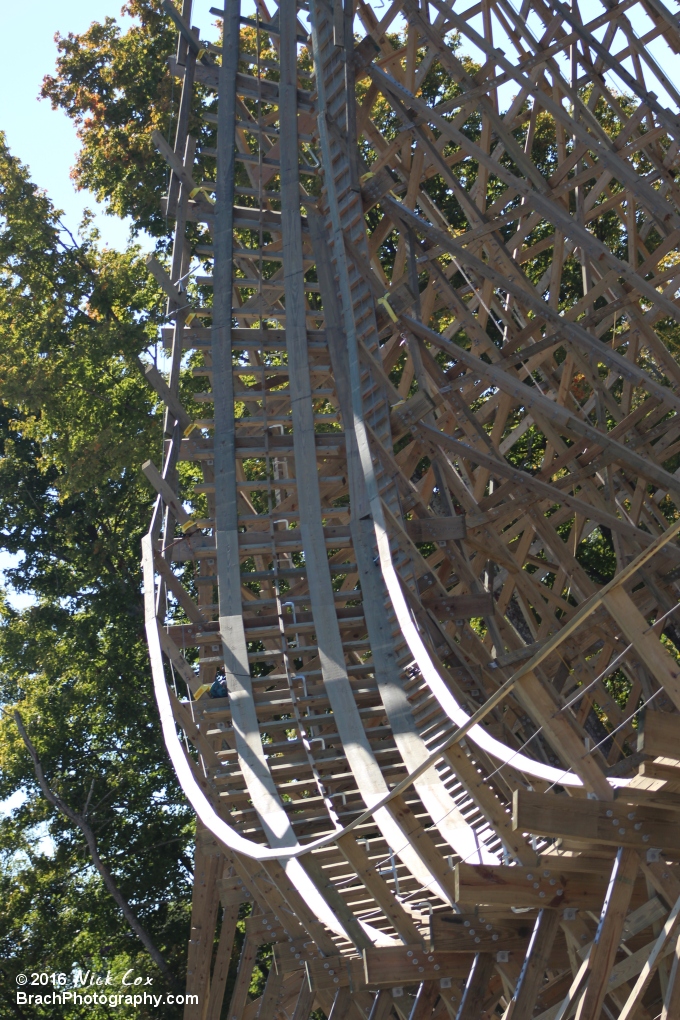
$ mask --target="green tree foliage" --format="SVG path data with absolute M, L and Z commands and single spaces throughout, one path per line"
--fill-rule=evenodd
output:
M 96 874 L 81 833 L 48 805 L 37 785 L 30 760 L 12 719 L 10 708 L 18 704 L 51 786 L 77 811 L 87 810 L 102 856 L 123 893 L 178 976 L 184 964 L 191 861 L 188 846 L 192 827 L 159 738 L 144 641 L 138 546 L 148 521 L 153 494 L 136 466 L 160 449 L 160 420 L 138 361 L 154 345 L 161 300 L 136 247 L 122 253 L 100 248 L 92 231 L 76 241 L 61 228 L 58 213 L 0 141 L 0 516 L 0 547 L 22 557 L 10 573 L 15 589 L 33 594 L 36 604 L 19 613 L 3 602 L 0 619 L 0 697 L 5 708 L 0 729 L 0 801 L 22 791 L 26 799 L 0 822 L 0 952 L 5 992 L 0 994 L 0 1015 L 7 1017 L 16 973 L 46 970 L 71 974 L 73 966 L 120 975 L 130 968 L 152 976 L 159 992 L 160 977 Z M 54 1016 L 52 1006 L 30 1015 Z M 79 1006 L 63 1016 L 85 1015 Z
M 107 17 L 103 23 L 93 23 L 85 33 L 57 38 L 58 56 L 55 76 L 46 76 L 41 94 L 67 113 L 77 125 L 81 144 L 72 176 L 78 187 L 89 189 L 117 215 L 132 216 L 135 230 L 143 229 L 159 237 L 169 234 L 169 227 L 160 210 L 159 195 L 167 181 L 166 165 L 155 149 L 150 136 L 155 128 L 169 138 L 179 101 L 179 86 L 168 71 L 167 58 L 176 48 L 176 31 L 156 0 L 129 0 L 122 11 L 136 19 L 124 34 L 114 18 Z

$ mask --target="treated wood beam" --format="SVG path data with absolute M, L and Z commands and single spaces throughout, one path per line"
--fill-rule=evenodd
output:
M 620 849 L 617 855 L 595 937 L 587 961 L 587 986 L 576 1012 L 576 1020 L 598 1020 L 607 990 L 611 970 L 621 938 L 635 880 L 639 867 L 639 856 L 632 850 Z
M 490 979 L 493 973 L 495 962 L 492 955 L 479 953 L 475 958 L 469 974 L 456 1020 L 479 1020 L 484 1002 L 486 998 Z
M 626 804 L 622 799 L 615 802 L 600 802 L 553 795 L 531 793 L 525 790 L 516 790 L 513 801 L 513 826 L 522 830 L 555 837 L 573 838 L 588 843 L 625 847 L 642 851 L 652 847 L 680 849 L 680 814 L 676 811 L 655 807 Z
M 553 945 L 559 926 L 559 915 L 556 910 L 542 909 L 537 919 L 512 999 L 503 1016 L 503 1020 L 521 1020 L 525 1017 L 531 1017 L 546 969 L 549 965 Z

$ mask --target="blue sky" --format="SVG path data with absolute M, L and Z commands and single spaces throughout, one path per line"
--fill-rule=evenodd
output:
M 54 34 L 81 33 L 94 21 L 101 21 L 107 16 L 115 17 L 123 24 L 130 20 L 119 17 L 123 0 L 31 0 L 30 3 L 5 3 L 0 6 L 0 32 L 5 43 L 0 68 L 0 129 L 4 130 L 13 153 L 29 166 L 34 182 L 46 190 L 56 205 L 64 210 L 66 223 L 72 231 L 77 227 L 86 206 L 97 213 L 97 224 L 106 243 L 118 247 L 125 247 L 129 225 L 115 217 L 108 216 L 89 193 L 75 191 L 70 178 L 70 170 L 74 163 L 78 145 L 75 127 L 64 113 L 52 110 L 49 102 L 38 99 L 43 76 L 54 71 L 56 52 Z M 193 22 L 200 27 L 203 38 L 215 38 L 214 17 L 208 13 L 215 0 L 195 0 Z
M 46 190 L 56 205 L 64 210 L 66 223 L 72 230 L 77 227 L 85 207 L 98 208 L 91 195 L 75 192 L 69 175 L 78 146 L 75 128 L 65 114 L 52 110 L 49 102 L 37 99 L 43 77 L 54 70 L 56 51 L 54 33 L 83 32 L 93 20 L 101 20 L 108 15 L 118 16 L 121 4 L 115 0 L 34 0 L 24 4 L 3 4 L 0 22 L 3 38 L 8 41 L 0 67 L 0 128 L 5 131 L 8 143 L 14 155 L 28 165 L 35 183 Z M 111 245 L 124 246 L 129 228 L 123 222 L 101 212 L 97 222 L 104 238 Z

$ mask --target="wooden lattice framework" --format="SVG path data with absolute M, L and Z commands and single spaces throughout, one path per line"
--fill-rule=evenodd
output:
M 662 0 L 461 0 L 396 0 L 374 10 L 361 0 L 257 0 L 257 19 L 243 18 L 238 0 L 225 0 L 223 47 L 200 43 L 187 0 L 180 11 L 164 0 L 180 31 L 171 71 L 183 83 L 175 146 L 154 138 L 171 171 L 165 211 L 177 224 L 170 273 L 152 258 L 148 266 L 168 294 L 169 376 L 149 367 L 148 380 L 167 404 L 164 463 L 144 467 L 159 496 L 144 549 L 148 641 L 165 741 L 180 782 L 199 819 L 188 965 L 189 1020 L 307 1020 L 315 1008 L 333 1018 L 580 1020 L 680 1018 L 676 919 L 680 911 L 680 628 L 674 615 L 680 590 L 680 364 L 680 211 L 679 22 Z M 187 127 L 196 84 L 215 97 L 206 120 L 215 127 L 215 147 L 198 146 Z M 250 1002 L 251 975 L 263 945 L 274 951 L 263 993 Z M 190 515 L 179 483 L 194 471 L 207 516 Z M 186 358 L 207 391 L 180 402 L 180 377 Z M 238 961 L 229 962 L 242 904 L 252 904 Z M 186 282 L 195 255 L 212 268 L 194 293 Z M 223 675 L 229 698 L 206 693 Z M 244 27 L 258 45 L 239 47 Z

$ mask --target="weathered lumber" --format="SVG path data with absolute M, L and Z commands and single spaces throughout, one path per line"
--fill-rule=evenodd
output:
M 650 59 L 649 42 L 680 50 L 680 32 L 662 0 L 643 4 L 653 28 L 642 38 L 632 32 L 628 2 L 585 12 L 548 0 L 521 11 L 495 0 L 460 10 L 443 1 L 392 3 L 381 12 L 362 2 L 276 4 L 243 21 L 236 3 L 225 13 L 222 46 L 198 44 L 188 0 L 174 17 L 182 42 L 170 70 L 183 81 L 175 147 L 153 135 L 171 174 L 164 208 L 176 225 L 170 268 L 151 257 L 148 269 L 167 298 L 168 381 L 151 365 L 145 374 L 166 407 L 163 464 L 144 468 L 158 496 L 144 550 L 146 627 L 164 738 L 184 791 L 211 834 L 207 854 L 230 869 L 195 894 L 195 923 L 225 909 L 213 972 L 198 939 L 190 951 L 190 975 L 211 1020 L 233 981 L 229 1020 L 306 1020 L 316 1007 L 332 1019 L 473 1020 L 505 1011 L 505 1019 L 596 1020 L 605 1007 L 641 1019 L 678 1012 L 677 959 L 670 968 L 680 883 L 669 859 L 680 853 L 680 769 L 675 769 L 680 685 L 676 636 L 680 373 L 668 340 L 678 316 L 680 217 L 678 119 L 660 96 L 680 97 L 669 69 Z M 195 82 L 210 93 L 217 142 L 201 149 L 187 136 Z M 233 924 L 242 903 L 252 903 L 238 970 L 228 973 Z M 272 944 L 273 964 L 256 998 L 249 994 L 257 952 Z M 202 305 L 187 297 L 192 251 L 213 271 L 197 277 Z M 180 399 L 180 376 L 202 379 L 190 411 Z M 476 70 L 451 41 L 451 32 L 485 56 Z M 619 70 L 633 105 L 613 91 L 609 75 Z M 225 677 L 227 697 L 210 697 L 212 682 Z

